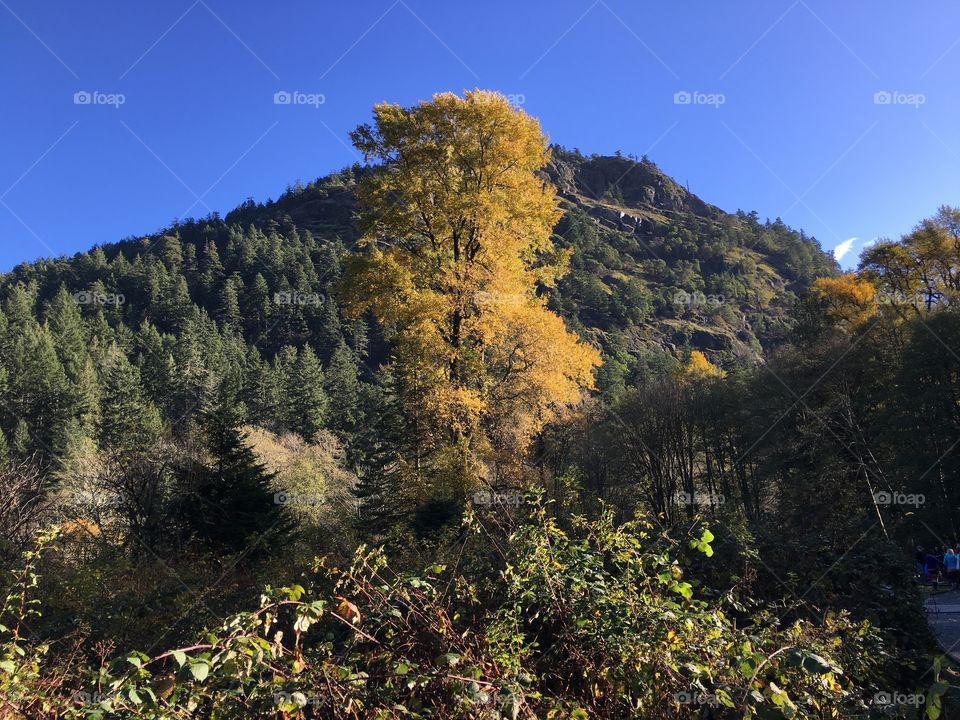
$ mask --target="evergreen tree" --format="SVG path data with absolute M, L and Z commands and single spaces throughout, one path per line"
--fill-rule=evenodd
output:
M 405 499 L 404 486 L 410 475 L 402 456 L 410 454 L 411 436 L 403 431 L 406 426 L 403 408 L 395 389 L 395 382 L 390 372 L 383 372 L 375 384 L 363 384 L 360 394 L 360 418 L 356 437 L 349 449 L 349 460 L 357 473 L 359 480 L 353 491 L 359 502 L 358 530 L 366 539 L 381 536 L 391 527 L 399 522 L 414 506 Z
M 320 314 L 319 323 L 316 333 L 316 345 L 319 349 L 320 356 L 326 364 L 330 362 L 334 352 L 343 339 L 343 334 L 336 302 L 329 296 Z
M 144 321 L 135 339 L 136 363 L 141 375 L 142 384 L 149 398 L 165 412 L 169 412 L 171 405 L 170 397 L 171 389 L 175 386 L 177 378 L 176 364 L 164 338 L 150 321 Z
M 298 353 L 291 372 L 289 369 L 284 380 L 284 404 L 288 427 L 307 440 L 312 440 L 318 431 L 323 427 L 328 407 L 328 399 L 324 390 L 324 376 L 321 364 L 312 348 L 306 346 Z M 289 353 L 283 365 L 289 368 Z
M 14 355 L 10 363 L 10 389 L 6 407 L 15 422 L 23 424 L 18 439 L 21 449 L 29 453 L 39 452 L 50 459 L 67 445 L 67 430 L 71 420 L 77 417 L 76 398 L 56 353 L 54 340 L 47 329 L 34 323 L 23 334 L 14 340 Z M 25 427 L 29 439 L 24 447 L 22 431 Z
M 108 353 L 102 373 L 103 410 L 99 430 L 99 441 L 103 447 L 121 455 L 128 455 L 141 451 L 151 449 L 159 438 L 161 430 L 160 416 L 155 406 L 145 397 L 139 371 L 117 347 L 113 346 Z
M 252 282 L 244 291 L 242 304 L 244 325 L 246 332 L 252 336 L 255 342 L 259 340 L 262 334 L 268 330 L 272 306 L 269 286 L 263 275 L 258 272 L 254 277 Z
M 259 461 L 247 442 L 240 425 L 241 420 L 232 403 L 219 397 L 201 412 L 201 421 L 208 459 L 193 465 L 188 471 L 191 493 L 184 501 L 188 521 L 195 537 L 205 542 L 232 552 L 254 557 L 263 554 L 271 547 L 289 537 L 293 524 L 283 504 L 275 496 L 272 483 L 275 476 Z
M 57 354 L 69 379 L 73 382 L 77 382 L 88 355 L 88 342 L 79 307 L 75 300 L 62 285 L 47 307 L 47 321 L 55 342 Z
M 243 283 L 238 275 L 234 275 L 225 283 L 221 293 L 217 311 L 217 317 L 223 327 L 238 331 L 241 327 L 241 315 L 238 290 L 242 288 Z
M 330 426 L 343 433 L 351 433 L 355 426 L 359 399 L 358 363 L 356 357 L 343 340 L 340 341 L 333 353 L 329 364 L 324 374 L 324 386 L 330 401 Z

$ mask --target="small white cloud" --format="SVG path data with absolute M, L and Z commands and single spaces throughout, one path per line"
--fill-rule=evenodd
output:
M 851 249 L 853 245 L 859 238 L 853 237 L 838 244 L 833 251 L 834 258 L 839 262 Z
M 880 238 L 878 237 L 874 237 L 873 239 L 869 240 L 864 243 L 864 248 L 869 247 L 873 245 L 878 242 Z

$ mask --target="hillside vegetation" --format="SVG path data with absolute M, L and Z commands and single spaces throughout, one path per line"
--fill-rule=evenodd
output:
M 383 102 L 350 137 L 368 162 L 218 217 L 184 221 L 153 235 L 100 246 L 78 256 L 23 264 L 0 278 L 0 566 L 8 583 L 0 613 L 0 718 L 747 718 L 950 718 L 954 669 L 942 660 L 924 622 L 911 551 L 957 541 L 960 368 L 960 211 L 944 206 L 905 237 L 872 245 L 856 272 L 842 274 L 811 237 L 752 214 L 727 214 L 689 193 L 645 158 L 601 157 L 548 147 L 539 123 L 493 92 L 438 95 L 408 109 Z

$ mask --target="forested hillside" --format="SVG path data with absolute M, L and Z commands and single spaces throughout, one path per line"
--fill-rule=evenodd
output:
M 780 223 L 722 211 L 693 196 L 646 159 L 590 156 L 549 146 L 539 124 L 495 93 L 441 94 L 409 109 L 383 103 L 350 137 L 367 161 L 260 204 L 248 201 L 224 217 L 184 221 L 148 237 L 105 244 L 78 256 L 23 264 L 0 278 L 0 563 L 11 579 L 0 619 L 0 717 L 305 718 L 715 718 L 942 717 L 951 669 L 940 664 L 923 620 L 908 547 L 956 542 L 959 359 L 960 211 L 944 207 L 904 238 L 872 245 L 856 273 L 842 274 L 815 240 Z M 885 696 L 924 698 L 891 710 Z

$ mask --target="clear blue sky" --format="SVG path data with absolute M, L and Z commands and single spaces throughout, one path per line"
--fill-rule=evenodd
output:
M 170 0 L 166 2 L 0 0 L 0 139 L 0 271 L 41 256 L 65 254 L 161 228 L 175 218 L 228 211 L 247 198 L 276 197 L 290 182 L 313 179 L 356 160 L 346 137 L 380 99 L 409 104 L 438 91 L 483 87 L 516 95 L 556 142 L 588 152 L 646 154 L 701 197 L 728 210 L 753 209 L 816 235 L 827 250 L 856 237 L 842 264 L 854 263 L 862 244 L 878 236 L 898 236 L 943 203 L 960 204 L 960 6 L 953 0 L 907 3 L 900 0 L 752 0 L 745 2 L 642 3 L 628 0 L 487 0 L 477 3 L 419 0 L 374 0 L 261 3 L 248 0 Z M 323 95 L 323 104 L 274 104 L 279 91 Z M 676 104 L 675 92 L 700 92 L 691 104 Z

